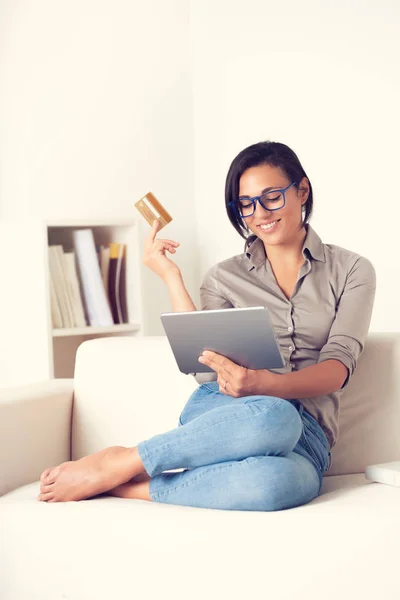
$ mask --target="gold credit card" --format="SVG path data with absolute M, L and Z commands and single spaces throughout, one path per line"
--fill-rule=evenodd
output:
M 153 193 L 149 192 L 134 205 L 137 209 L 152 227 L 154 221 L 158 220 L 160 224 L 160 230 L 172 220 L 172 217 L 170 215 L 156 198 Z

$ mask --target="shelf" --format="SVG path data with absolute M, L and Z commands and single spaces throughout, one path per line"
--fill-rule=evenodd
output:
M 1 323 L 0 348 L 0 388 L 56 378 L 73 378 L 78 348 L 87 340 L 113 337 L 139 337 L 144 336 L 149 319 L 144 316 L 146 292 L 142 279 L 145 271 L 141 259 L 143 248 L 140 226 L 143 220 L 132 205 L 132 214 L 127 217 L 98 214 L 93 218 L 87 215 L 73 216 L 67 219 L 49 218 L 29 218 L 18 220 L 0 220 L 0 256 L 9 256 L 9 249 L 13 247 L 12 260 L 2 262 L 2 280 L 12 282 L 12 294 L 4 294 L 1 314 L 8 315 Z M 106 245 L 112 242 L 126 244 L 125 280 L 126 290 L 127 323 L 116 325 L 109 321 L 110 327 L 89 327 L 82 321 L 83 327 L 53 328 L 51 309 L 51 288 L 48 245 L 62 245 L 65 252 L 74 249 L 73 230 L 78 228 L 91 228 L 97 246 Z M 151 285 L 148 285 L 148 296 L 150 305 L 153 297 Z
M 88 228 L 97 227 L 131 227 L 137 225 L 137 217 L 135 216 L 131 218 L 121 218 L 117 219 L 107 218 L 103 218 L 91 219 L 87 218 L 63 220 L 58 220 L 52 219 L 45 222 L 47 227 L 56 228 L 90 227 Z
M 79 327 L 71 328 L 53 329 L 52 332 L 53 337 L 60 337 L 83 336 L 92 335 L 113 334 L 123 332 L 136 331 L 140 329 L 140 323 L 127 323 L 125 324 L 121 324 L 110 326 L 103 327 L 99 326 L 94 327 L 90 326 L 78 328 Z

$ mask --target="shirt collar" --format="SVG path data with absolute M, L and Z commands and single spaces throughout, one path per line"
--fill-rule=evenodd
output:
M 305 249 L 307 249 L 313 259 L 323 262 L 326 262 L 323 244 L 320 238 L 308 222 L 305 226 L 307 234 L 303 244 L 302 253 L 306 259 Z M 266 259 L 266 254 L 264 244 L 260 238 L 256 237 L 254 241 L 253 240 L 245 252 L 249 262 L 248 270 L 250 270 L 254 267 L 257 267 L 264 263 Z

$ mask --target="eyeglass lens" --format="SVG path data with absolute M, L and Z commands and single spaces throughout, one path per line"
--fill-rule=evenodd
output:
M 282 193 L 275 191 L 266 193 L 261 196 L 261 205 L 266 209 L 272 210 L 276 210 L 284 206 L 284 198 Z M 242 216 L 251 216 L 255 210 L 256 200 L 245 199 L 238 199 L 238 207 L 239 211 Z

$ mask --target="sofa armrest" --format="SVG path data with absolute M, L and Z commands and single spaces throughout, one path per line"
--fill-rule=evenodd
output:
M 8 388 L 0 390 L 0 496 L 23 485 L 39 480 L 41 472 L 48 467 L 70 460 L 71 430 L 71 419 L 73 399 L 73 379 L 56 379 L 43 382 Z

